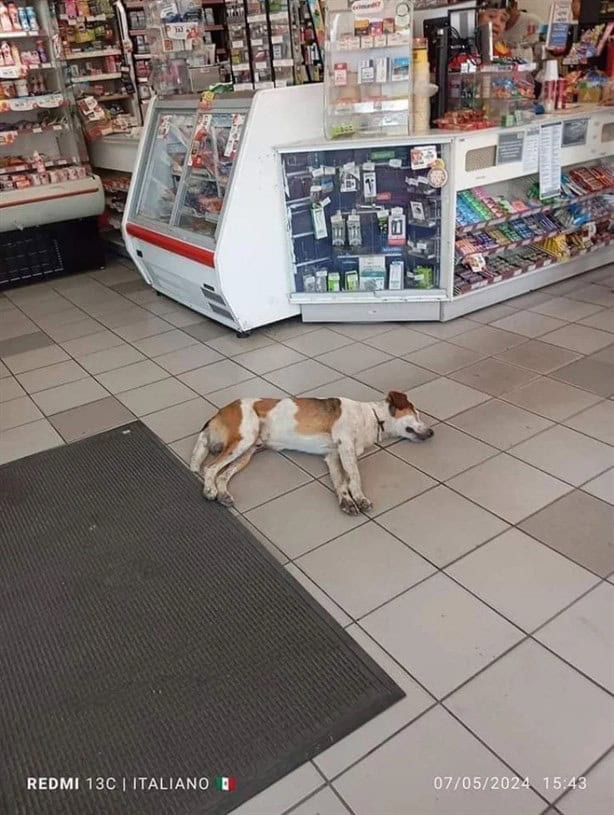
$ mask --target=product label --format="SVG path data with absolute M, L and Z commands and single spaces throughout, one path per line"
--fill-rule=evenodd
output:
M 384 6 L 384 0 L 354 0 L 351 6 L 351 9 L 355 17 L 376 17 L 383 14 Z
M 165 24 L 166 33 L 166 37 L 171 40 L 196 40 L 199 36 L 199 25 L 196 21 L 192 23 L 171 23 Z
M 425 219 L 424 207 L 422 202 L 411 201 L 410 206 L 412 218 L 417 221 L 424 221 Z
M 437 159 L 437 149 L 435 145 L 427 145 L 423 146 L 415 147 L 410 150 L 410 165 L 413 170 L 430 168 Z

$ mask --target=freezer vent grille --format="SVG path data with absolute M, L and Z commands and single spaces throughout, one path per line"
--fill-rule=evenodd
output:
M 608 123 L 603 126 L 602 131 L 602 142 L 613 141 L 614 139 L 614 123 Z
M 496 165 L 496 146 L 489 146 L 468 151 L 465 158 L 465 171 L 468 172 L 483 170 Z
M 226 305 L 224 299 L 220 295 L 211 292 L 207 290 L 203 286 L 203 293 L 206 299 L 211 302 L 217 303 L 221 305 Z
M 228 310 L 214 304 L 210 302 L 210 307 L 213 312 L 222 316 L 229 320 L 233 319 L 231 314 Z

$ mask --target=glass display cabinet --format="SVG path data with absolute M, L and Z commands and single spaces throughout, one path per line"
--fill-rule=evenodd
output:
M 240 140 L 242 127 L 249 107 L 249 100 L 216 101 L 216 109 L 200 110 L 193 101 L 173 101 L 158 102 L 146 136 L 148 160 L 142 170 L 140 188 L 133 219 L 160 232 L 181 237 L 181 233 L 192 242 L 211 250 L 215 249 L 215 237 Z
M 447 170 L 449 145 L 443 141 L 419 143 L 406 140 L 353 144 L 280 150 L 293 275 L 292 286 L 295 301 L 303 303 L 338 302 L 343 309 L 349 302 L 436 301 L 446 296 L 445 268 L 449 257 L 448 246 L 442 238 L 442 224 L 451 217 Z

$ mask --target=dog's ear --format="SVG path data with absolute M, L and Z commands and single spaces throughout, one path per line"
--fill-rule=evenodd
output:
M 394 391 L 390 391 L 387 396 L 386 400 L 389 406 L 389 410 L 392 416 L 396 415 L 397 411 L 406 410 L 412 406 L 405 393 Z

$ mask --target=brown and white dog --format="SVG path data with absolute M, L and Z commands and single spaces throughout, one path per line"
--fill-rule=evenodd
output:
M 247 465 L 256 451 L 263 448 L 298 451 L 324 456 L 342 511 L 352 515 L 372 509 L 372 504 L 362 491 L 358 459 L 365 449 L 385 438 L 396 437 L 420 442 L 433 437 L 433 430 L 423 422 L 414 406 L 403 392 L 391 391 L 385 400 L 378 402 L 360 402 L 345 398 L 327 398 L 241 399 L 228 404 L 206 423 L 199 435 L 193 451 L 190 468 L 200 474 L 209 452 L 216 454 L 216 459 L 204 471 L 204 496 L 228 506 L 234 502 L 227 488 L 230 479 Z

